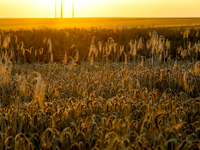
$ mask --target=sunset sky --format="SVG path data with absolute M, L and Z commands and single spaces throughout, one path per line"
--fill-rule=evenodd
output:
M 75 10 L 75 17 L 200 17 L 200 0 L 74 0 Z M 55 0 L 0 0 L 0 18 L 55 18 Z M 63 17 L 72 17 L 72 0 L 63 0 Z M 58 13 L 58 17 L 60 17 L 60 0 L 57 0 Z

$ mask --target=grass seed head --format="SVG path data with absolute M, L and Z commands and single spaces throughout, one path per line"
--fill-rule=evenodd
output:
M 14 39 L 14 43 L 17 44 L 17 36 L 15 34 Z

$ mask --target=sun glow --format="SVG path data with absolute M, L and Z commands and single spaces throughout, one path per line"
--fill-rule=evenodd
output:
M 63 0 L 63 17 L 72 17 L 73 1 L 74 1 L 74 11 L 75 17 L 83 17 L 87 16 L 85 14 L 91 13 L 91 15 L 94 10 L 94 6 L 101 6 L 101 3 L 97 1 L 92 0 Z M 57 9 L 56 14 L 57 12 L 57 17 L 60 17 L 61 9 L 61 0 L 57 0 L 56 5 L 57 5 Z
M 200 1 L 198 0 L 190 0 L 190 2 L 187 0 L 164 0 L 160 1 L 156 0 L 74 0 L 74 16 L 77 17 L 199 17 L 200 11 L 199 7 Z M 60 18 L 61 12 L 60 13 L 61 5 L 61 0 L 45 0 L 0 0 L 0 18 L 55 18 L 55 1 L 57 8 L 56 14 L 57 18 Z M 63 0 L 63 18 L 72 18 L 72 4 L 73 0 Z

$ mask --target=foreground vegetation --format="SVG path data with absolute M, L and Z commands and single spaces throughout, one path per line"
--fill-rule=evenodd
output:
M 106 43 L 109 44 L 108 40 L 111 36 L 115 44 L 116 50 L 119 51 L 120 47 L 124 46 L 124 50 L 128 56 L 129 54 L 130 48 L 129 44 L 131 39 L 139 41 L 142 36 L 143 41 L 142 42 L 147 50 L 146 44 L 151 37 L 150 33 L 156 30 L 159 36 L 164 35 L 165 39 L 169 39 L 171 47 L 169 53 L 172 57 L 170 58 L 174 59 L 178 57 L 177 59 L 181 59 L 181 58 L 177 51 L 178 47 L 182 46 L 182 49 L 186 49 L 190 41 L 190 46 L 194 46 L 199 41 L 200 35 L 197 34 L 198 28 L 191 28 L 187 38 L 182 39 L 187 28 L 183 27 L 181 28 L 134 28 L 130 29 L 126 28 L 120 29 L 102 29 L 96 28 L 86 29 L 80 28 L 52 29 L 37 29 L 27 30 L 23 29 L 15 31 L 12 30 L 8 31 L 0 31 L 1 35 L 1 43 L 3 44 L 4 37 L 10 37 L 11 42 L 10 47 L 16 54 L 18 49 L 22 50 L 25 49 L 26 57 L 27 57 L 26 62 L 30 63 L 35 61 L 39 59 L 34 57 L 35 51 L 38 55 L 42 48 L 43 49 L 43 53 L 41 53 L 39 61 L 44 61 L 44 54 L 46 55 L 48 52 L 48 39 L 52 40 L 51 41 L 51 51 L 53 54 L 54 62 L 59 62 L 63 60 L 64 55 L 66 50 L 67 56 L 74 57 L 76 48 L 78 50 L 80 55 L 79 62 L 83 60 L 86 61 L 89 53 L 91 44 L 95 45 L 95 47 L 99 49 L 99 44 L 102 43 L 101 47 L 106 49 Z M 31 50 L 32 57 L 29 55 Z M 93 37 L 95 37 L 93 43 L 92 42 Z M 16 57 L 14 61 L 18 61 Z M 140 50 L 138 54 L 142 53 Z M 21 46 L 23 42 L 23 47 Z M 24 63 L 24 61 L 21 62 Z
M 48 38 L 34 35 L 40 31 L 13 31 L 12 35 L 5 32 L 1 36 L 0 84 L 1 111 L 0 124 L 0 149 L 7 149 L 121 149 L 199 149 L 200 127 L 199 113 L 200 93 L 200 68 L 199 55 L 200 47 L 198 30 L 194 29 L 168 29 L 174 31 L 165 35 L 167 35 L 183 30 L 182 33 L 169 37 L 157 34 L 163 29 L 148 31 L 147 30 L 125 29 L 121 31 L 107 30 L 98 31 L 94 29 L 89 32 L 91 35 L 85 36 L 85 41 L 80 44 L 81 40 L 74 41 L 77 38 L 68 38 L 66 41 L 72 40 L 73 44 L 67 44 L 68 49 L 62 52 L 61 56 L 56 53 L 54 43 L 59 42 L 62 47 L 64 38 L 62 38 L 64 30 L 54 30 L 39 30 L 49 35 L 43 35 Z M 76 29 L 68 29 L 71 33 L 75 32 L 74 37 L 78 37 L 87 33 L 86 30 Z M 31 36 L 40 42 L 31 43 Z M 81 50 L 79 46 L 89 47 L 85 51 Z M 130 33 L 139 38 L 132 38 L 128 39 Z M 54 33 L 60 36 L 49 36 Z M 27 48 L 29 43 L 33 47 Z M 143 37 L 139 35 L 146 33 Z M 172 39 L 178 37 L 177 41 Z M 115 35 L 111 38 L 110 34 Z M 39 47 L 38 51 L 35 47 Z

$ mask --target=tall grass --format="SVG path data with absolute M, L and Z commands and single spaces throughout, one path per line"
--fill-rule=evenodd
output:
M 100 33 L 91 29 L 92 35 L 88 35 L 90 38 L 82 36 L 90 40 L 84 43 L 85 49 L 80 49 L 79 45 L 81 41 L 73 41 L 72 38 L 68 38 L 69 42 L 67 46 L 62 47 L 61 61 L 57 61 L 59 50 L 56 49 L 56 40 L 49 35 L 44 35 L 46 38 L 41 37 L 38 45 L 31 44 L 17 35 L 17 40 L 10 35 L 2 35 L 4 44 L 1 44 L 0 71 L 0 97 L 1 107 L 0 111 L 1 115 L 0 122 L 0 145 L 1 149 L 199 149 L 199 135 L 200 131 L 199 127 L 200 67 L 198 59 L 195 54 L 199 51 L 198 42 L 190 39 L 192 32 L 192 28 L 188 36 L 188 44 L 184 46 L 184 38 L 179 44 L 174 46 L 173 38 L 167 37 L 169 33 L 165 35 L 158 32 L 164 31 L 160 29 L 149 32 L 141 36 L 142 32 L 138 32 L 138 37 L 132 37 L 128 40 L 120 39 L 122 31 L 127 34 L 127 39 L 131 32 L 127 29 L 111 34 L 115 36 L 108 35 L 113 30 L 100 30 L 107 33 Z M 68 36 L 81 36 L 80 32 L 84 33 L 86 30 L 75 29 L 71 30 L 69 28 L 70 32 Z M 34 62 L 29 62 L 30 58 L 35 58 Z M 60 46 L 63 41 L 58 37 Z M 66 30 L 59 31 L 55 30 L 59 32 L 54 34 L 62 33 Z

